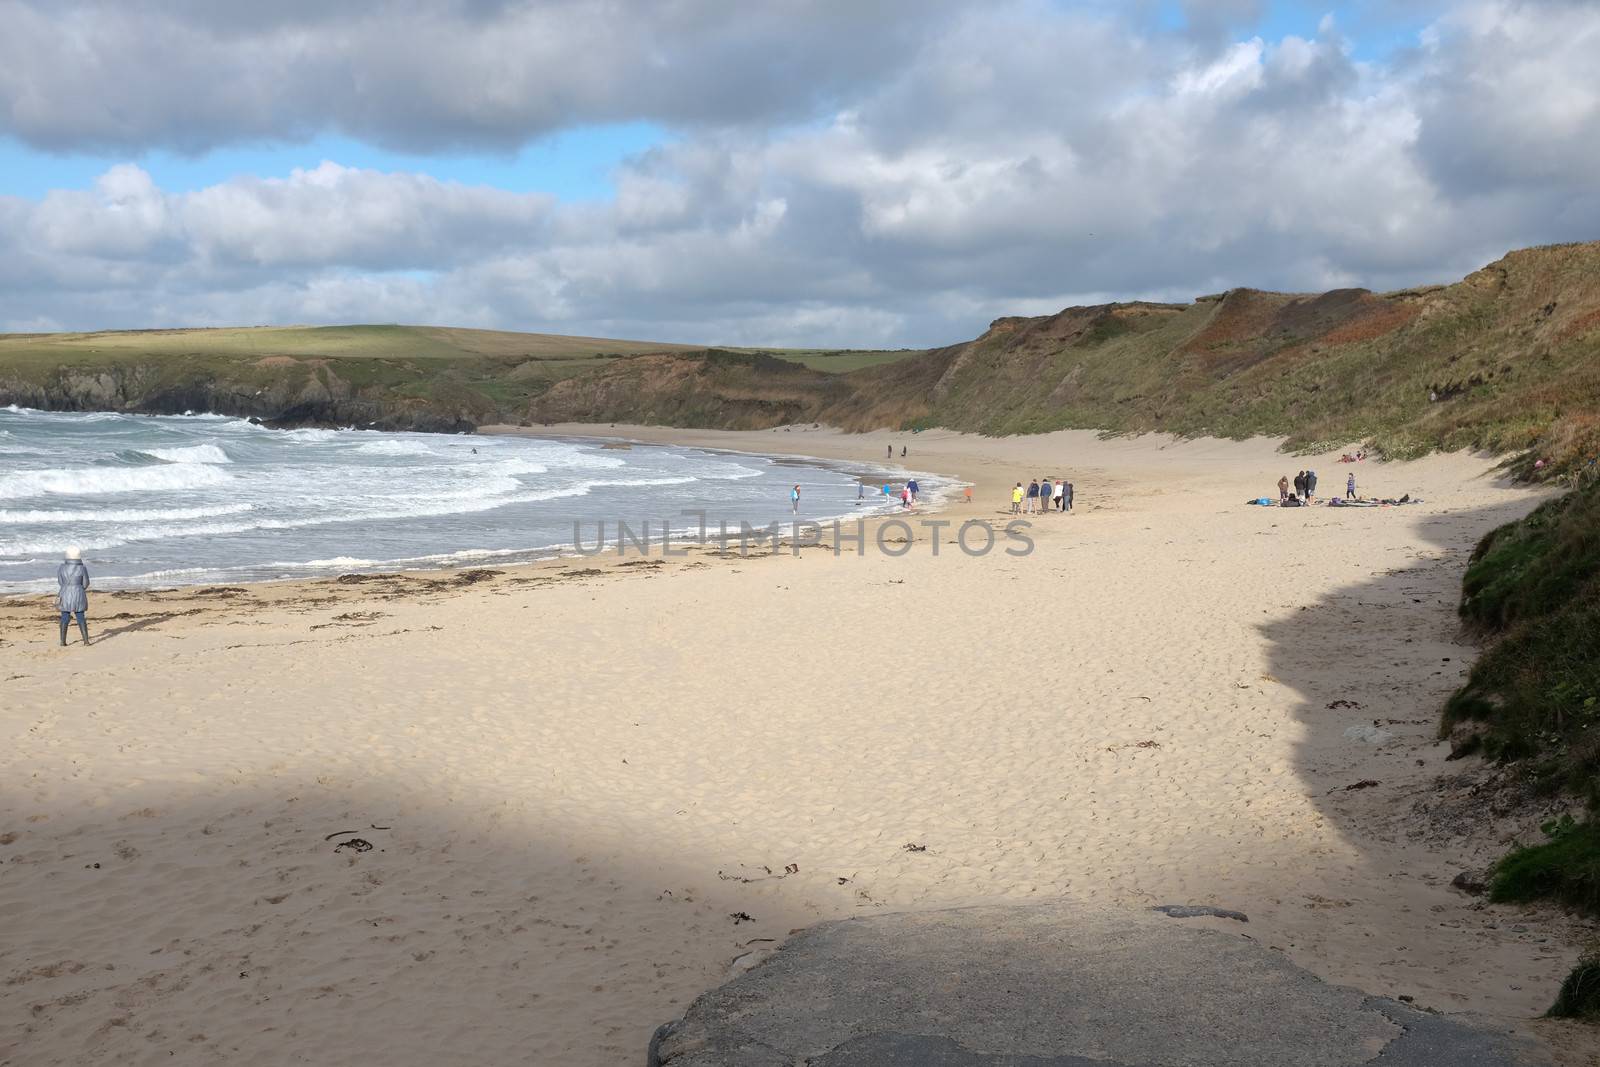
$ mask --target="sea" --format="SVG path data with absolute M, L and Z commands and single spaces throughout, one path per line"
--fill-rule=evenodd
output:
M 848 519 L 888 509 L 879 485 L 904 481 L 910 471 L 865 464 L 846 466 L 819 460 L 571 438 L 395 433 L 350 429 L 272 429 L 237 418 L 203 414 L 171 416 L 46 412 L 0 407 L 0 594 L 53 591 L 55 569 L 69 547 L 81 549 L 97 587 L 139 587 L 250 582 L 366 572 L 514 563 L 616 544 L 618 521 L 658 537 L 663 528 L 699 532 L 701 512 L 711 529 L 792 521 L 789 489 L 801 484 L 800 520 Z M 934 476 L 911 473 L 936 494 L 941 487 Z

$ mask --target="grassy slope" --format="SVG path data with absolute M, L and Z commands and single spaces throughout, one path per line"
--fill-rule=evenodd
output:
M 1464 579 L 1461 616 L 1493 642 L 1474 666 L 1465 685 L 1448 701 L 1442 730 L 1454 735 L 1456 751 L 1482 749 L 1488 756 L 1521 768 L 1537 792 L 1574 794 L 1588 803 L 1587 820 L 1562 819 L 1546 825 L 1547 841 L 1514 850 L 1496 866 L 1490 896 L 1497 901 L 1552 900 L 1600 916 L 1600 695 L 1600 482 L 1589 476 L 1578 489 L 1539 508 L 1525 519 L 1493 531 L 1478 546 Z
M 934 398 L 924 422 L 1000 434 L 1067 427 L 1233 436 L 1285 435 L 1297 446 L 1331 446 L 1366 439 L 1390 456 L 1411 456 L 1433 449 L 1539 450 L 1565 469 L 1600 452 L 1600 243 L 1517 251 L 1454 285 L 1380 295 L 1352 289 L 1310 296 L 1239 290 L 1186 305 L 1127 304 L 1071 309 L 1043 319 L 999 319 L 985 336 L 961 348 L 931 388 Z
M 1592 482 L 1544 505 L 1524 519 L 1491 532 L 1478 546 L 1464 578 L 1461 614 L 1468 623 L 1495 642 L 1475 664 L 1466 684 L 1452 697 L 1447 708 L 1446 728 L 1477 723 L 1469 735 L 1493 757 L 1507 760 L 1532 759 L 1537 776 L 1554 787 L 1587 791 L 1590 801 L 1600 807 L 1600 583 L 1600 482 Z

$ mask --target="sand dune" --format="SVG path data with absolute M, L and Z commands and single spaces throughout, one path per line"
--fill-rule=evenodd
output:
M 653 1026 L 801 925 L 862 911 L 1060 897 L 1123 906 L 1210 902 L 1249 913 L 1248 933 L 1322 976 L 1438 1009 L 1525 1018 L 1543 1010 L 1574 953 L 1570 923 L 1479 903 L 1448 888 L 1453 875 L 1494 855 L 1513 823 L 1481 824 L 1469 787 L 1486 773 L 1434 743 L 1438 707 L 1471 660 L 1453 616 L 1462 566 L 1477 537 L 1540 499 L 1494 480 L 1486 460 L 1460 456 L 1358 468 L 1365 492 L 1427 498 L 1405 509 L 1276 511 L 1242 506 L 1300 464 L 1263 442 L 1098 441 L 1084 433 L 986 441 L 958 435 L 695 434 L 618 428 L 604 433 L 869 461 L 905 441 L 910 465 L 972 480 L 978 499 L 948 514 L 1004 522 L 1003 490 L 1020 477 L 1070 473 L 1079 511 L 1038 519 L 1032 555 L 934 553 L 924 533 L 902 559 L 808 550 L 729 560 L 701 552 L 657 565 L 565 560 L 464 580 L 442 576 L 97 597 L 99 644 L 59 650 L 38 602 L 0 606 L 0 1063 L 612 1063 L 637 1061 Z M 1390 738 L 1379 745 L 1346 737 L 1349 728 L 1376 724 Z M 1330 492 L 1348 468 L 1314 460 Z

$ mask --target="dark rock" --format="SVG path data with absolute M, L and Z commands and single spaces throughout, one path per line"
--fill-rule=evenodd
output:
M 1213 906 L 1175 905 L 1154 906 L 1151 910 L 1162 913 L 1172 918 L 1215 917 L 1245 922 L 1249 921 L 1245 914 L 1238 911 L 1218 908 Z
M 1460 872 L 1451 882 L 1452 887 L 1466 894 L 1476 896 L 1486 893 L 1488 889 L 1489 875 L 1488 870 L 1469 870 Z

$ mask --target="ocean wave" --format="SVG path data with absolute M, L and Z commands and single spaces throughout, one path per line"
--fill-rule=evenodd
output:
M 250 511 L 255 506 L 249 503 L 237 503 L 206 507 L 163 509 L 71 510 L 0 510 L 0 525 L 47 524 L 82 524 L 166 521 L 176 521 L 218 517 Z
M 217 446 L 208 444 L 169 448 L 146 448 L 135 450 L 168 463 L 225 464 L 233 462 L 225 451 Z
M 427 445 L 420 442 L 404 440 L 382 440 L 359 445 L 355 450 L 359 453 L 375 455 L 411 455 L 434 456 L 438 454 Z
M 759 470 L 735 464 L 721 467 L 714 471 L 700 473 L 697 477 L 707 480 L 741 480 L 754 477 L 760 477 L 763 472 Z
M 230 482 L 230 477 L 214 465 L 192 464 L 172 464 L 133 469 L 121 468 L 72 468 L 43 471 L 26 471 L 0 476 L 0 500 L 17 499 L 47 495 L 92 495 L 156 491 L 171 491 L 213 487 Z

